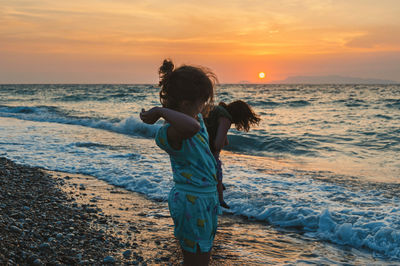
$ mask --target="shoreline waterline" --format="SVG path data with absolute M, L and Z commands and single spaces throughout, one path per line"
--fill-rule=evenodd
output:
M 181 259 L 179 247 L 173 236 L 173 227 L 166 202 L 160 202 L 149 199 L 142 195 L 111 185 L 92 176 L 59 172 L 36 168 L 33 172 L 43 172 L 54 180 L 59 180 L 57 187 L 69 197 L 59 201 L 71 208 L 82 212 L 82 206 L 87 206 L 95 214 L 90 223 L 103 232 L 104 238 L 115 238 L 121 243 L 128 243 L 130 248 L 122 248 L 110 254 L 117 260 L 126 261 L 122 253 L 129 249 L 140 262 L 146 262 L 150 265 L 178 264 Z M 255 221 L 250 221 L 246 218 L 228 214 L 223 214 L 219 220 L 219 226 L 212 254 L 212 265 L 261 265 L 265 263 L 276 264 L 317 263 L 321 265 L 351 263 L 357 264 L 372 263 L 386 264 L 386 262 L 372 256 L 366 252 L 318 241 L 291 230 L 279 230 L 269 225 Z M 37 229 L 23 224 L 25 230 L 32 231 Z M 46 256 L 38 251 L 39 259 L 46 260 Z M 58 245 L 51 242 L 55 249 Z M 23 168 L 28 166 L 17 165 Z M 59 241 L 54 237 L 53 241 Z M 8 181 L 2 179 L 3 183 Z

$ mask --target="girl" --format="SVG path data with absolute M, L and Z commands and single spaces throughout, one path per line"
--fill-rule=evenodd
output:
M 248 132 L 251 126 L 256 125 L 260 122 L 259 116 L 255 114 L 251 107 L 245 101 L 238 100 L 227 105 L 223 102 L 220 102 L 218 106 L 214 107 L 209 114 L 205 121 L 210 139 L 210 148 L 217 163 L 217 173 L 218 183 L 217 187 L 220 205 L 225 208 L 230 208 L 226 203 L 223 198 L 222 170 L 219 155 L 222 148 L 228 144 L 227 135 L 232 123 L 235 124 L 236 129 Z
M 174 185 L 169 194 L 168 202 L 170 213 L 175 225 L 174 233 L 180 244 L 184 255 L 184 265 L 208 265 L 210 258 L 210 253 L 217 228 L 217 216 L 219 212 L 219 205 L 217 194 L 216 162 L 210 150 L 208 142 L 208 136 L 201 113 L 205 106 L 210 104 L 213 100 L 215 78 L 214 74 L 202 68 L 190 66 L 184 66 L 174 69 L 173 62 L 165 60 L 159 70 L 160 78 L 160 101 L 163 107 L 154 107 L 148 111 L 142 110 L 140 117 L 144 123 L 153 124 L 161 117 L 167 122 L 158 131 L 156 135 L 156 144 L 169 154 L 172 168 Z

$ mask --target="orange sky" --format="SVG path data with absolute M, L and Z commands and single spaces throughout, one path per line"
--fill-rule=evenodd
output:
M 211 68 L 217 75 L 221 83 L 232 83 L 241 81 L 260 82 L 257 75 L 261 70 L 268 76 L 262 82 L 269 82 L 297 75 L 341 75 L 365 78 L 378 78 L 400 81 L 400 0 L 373 0 L 288 0 L 274 1 L 262 0 L 164 1 L 108 0 L 65 1 L 43 0 L 0 0 L 0 83 L 153 83 L 157 81 L 157 69 L 164 57 L 172 58 L 178 65 L 183 63 L 203 65 Z

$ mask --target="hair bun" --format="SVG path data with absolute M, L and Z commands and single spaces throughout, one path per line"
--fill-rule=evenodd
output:
M 168 59 L 165 59 L 163 62 L 162 66 L 159 69 L 159 73 L 162 74 L 168 74 L 172 72 L 174 68 L 174 65 L 172 61 Z
M 168 78 L 168 76 L 172 73 L 174 69 L 174 65 L 172 61 L 169 59 L 165 59 L 163 62 L 163 63 L 159 69 L 159 73 L 160 79 L 159 84 L 160 86 L 164 84 Z

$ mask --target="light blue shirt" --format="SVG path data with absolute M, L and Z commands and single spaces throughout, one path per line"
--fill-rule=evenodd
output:
M 167 135 L 167 130 L 170 125 L 168 122 L 158 130 L 155 140 L 158 146 L 169 154 L 173 173 L 173 179 L 177 188 L 196 192 L 215 192 L 217 183 L 216 172 L 216 162 L 209 148 L 209 143 L 208 134 L 201 114 L 199 114 L 198 118 L 201 127 L 200 131 L 190 138 L 182 141 L 182 146 L 180 150 L 176 150 L 169 145 Z

